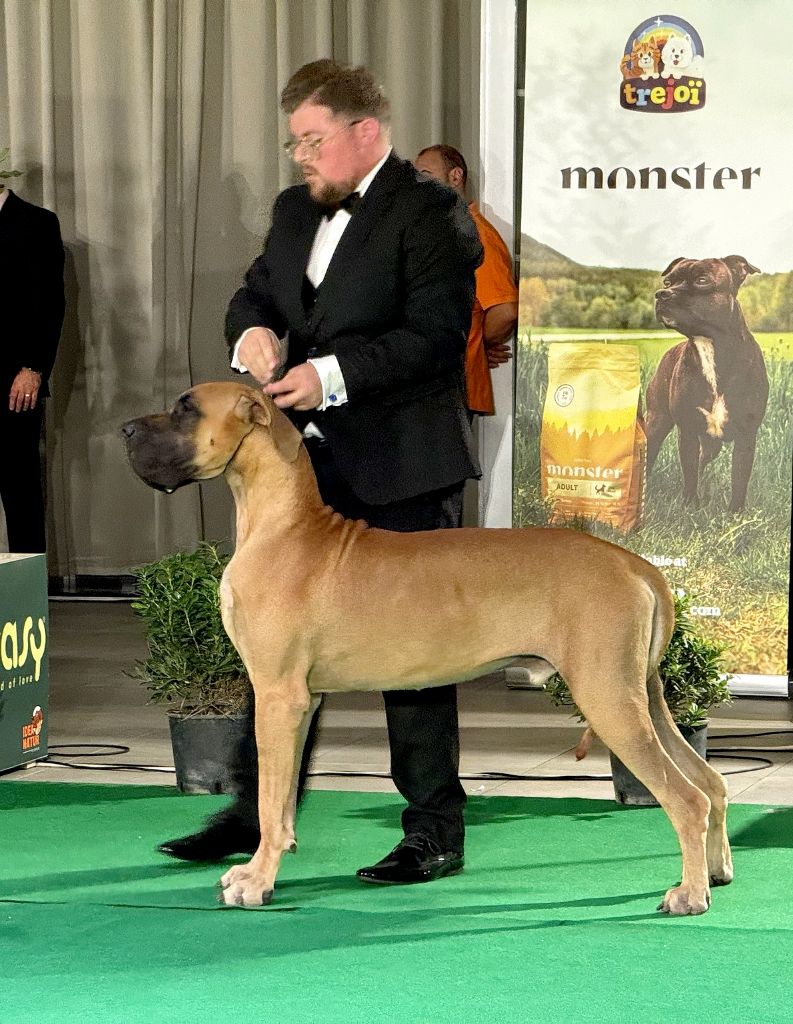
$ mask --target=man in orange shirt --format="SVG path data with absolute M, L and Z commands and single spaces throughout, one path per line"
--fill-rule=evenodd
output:
M 469 211 L 476 225 L 484 251 L 484 260 L 476 272 L 476 293 L 466 351 L 465 368 L 467 405 L 470 412 L 491 416 L 495 411 L 490 369 L 509 361 L 511 354 L 509 340 L 516 328 L 518 315 L 518 290 L 513 277 L 512 264 L 507 247 L 496 229 L 483 216 L 474 202 L 469 202 Z M 464 195 L 467 181 L 467 167 L 463 156 L 453 147 L 440 144 L 424 148 L 413 161 L 416 168 Z

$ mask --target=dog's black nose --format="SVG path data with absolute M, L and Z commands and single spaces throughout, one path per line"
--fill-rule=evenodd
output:
M 121 426 L 121 431 L 125 438 L 130 439 L 134 435 L 136 428 L 134 421 L 128 421 Z

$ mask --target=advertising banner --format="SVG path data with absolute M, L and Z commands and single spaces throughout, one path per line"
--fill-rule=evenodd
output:
M 793 212 L 790 199 L 792 77 L 784 73 L 793 12 L 767 0 L 692 1 L 674 15 L 631 0 L 591 0 L 586 4 L 560 4 L 554 0 L 528 0 L 522 164 L 520 317 L 517 359 L 514 483 L 514 525 L 558 523 L 580 527 L 631 549 L 659 566 L 676 589 L 691 596 L 691 609 L 727 647 L 727 669 L 749 681 L 787 681 L 793 433 Z
M 0 772 L 44 757 L 47 753 L 48 699 L 48 618 L 46 558 L 43 554 L 28 555 L 0 554 Z

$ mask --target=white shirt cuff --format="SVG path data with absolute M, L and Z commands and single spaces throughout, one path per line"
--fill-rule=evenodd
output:
M 245 337 L 252 329 L 261 329 L 257 327 L 252 327 L 245 330 L 236 341 L 232 355 L 230 367 L 243 373 L 249 372 L 246 366 L 239 361 L 239 349 Z M 285 346 L 286 338 L 282 339 L 278 338 L 274 331 L 268 328 L 263 328 L 269 331 L 279 344 L 282 358 L 282 362 L 285 361 L 286 355 Z
M 336 356 L 331 355 L 307 360 L 316 370 L 320 378 L 323 395 L 322 402 L 317 408 L 321 411 L 346 403 L 348 399 L 345 382 Z

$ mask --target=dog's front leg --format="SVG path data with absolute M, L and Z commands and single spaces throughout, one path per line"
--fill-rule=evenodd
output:
M 683 500 L 685 504 L 692 505 L 696 504 L 698 493 L 700 450 L 699 436 L 696 430 L 685 424 L 680 424 L 678 435 L 678 448 L 683 480 Z
M 737 438 L 734 442 L 731 471 L 731 499 L 728 512 L 735 513 L 742 511 L 745 505 L 749 481 L 752 471 L 756 447 L 756 434 Z
M 254 679 L 255 703 L 255 720 L 259 775 L 258 805 L 260 828 L 260 844 L 249 864 L 233 867 L 221 877 L 222 899 L 228 906 L 259 907 L 271 901 L 282 854 L 295 848 L 292 799 L 296 764 L 300 763 L 301 747 L 314 705 L 303 680 L 298 683 L 283 682 L 277 690 L 270 685 L 265 691 L 257 686 Z

